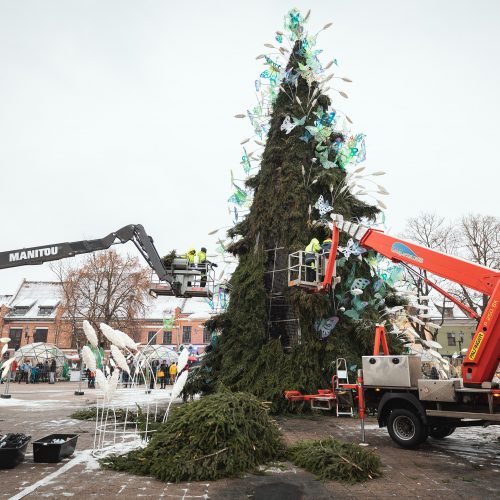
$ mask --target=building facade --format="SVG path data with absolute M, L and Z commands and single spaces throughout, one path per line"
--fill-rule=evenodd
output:
M 443 347 L 439 351 L 441 355 L 451 356 L 455 353 L 461 354 L 462 349 L 468 349 L 477 328 L 477 321 L 473 319 L 465 317 L 445 317 L 441 327 L 438 332 L 436 341 Z
M 8 356 L 24 345 L 35 342 L 42 342 L 54 344 L 68 354 L 77 353 L 77 334 L 82 332 L 82 323 L 85 318 L 78 318 L 74 321 L 64 314 L 62 286 L 57 282 L 24 280 L 13 295 L 0 295 L 0 337 L 10 337 Z M 126 331 L 136 342 L 165 345 L 175 350 L 179 349 L 181 345 L 192 346 L 193 352 L 201 353 L 210 342 L 211 336 L 203 324 L 211 311 L 208 302 L 202 298 L 184 299 L 166 296 L 160 296 L 155 299 L 151 298 L 142 317 L 134 319 L 131 327 Z

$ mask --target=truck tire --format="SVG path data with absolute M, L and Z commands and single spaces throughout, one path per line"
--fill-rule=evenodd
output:
M 432 438 L 440 440 L 445 438 L 450 435 L 454 432 L 456 428 L 452 426 L 448 425 L 431 425 L 429 429 L 429 434 Z
M 408 449 L 413 449 L 425 441 L 428 436 L 428 429 L 417 414 L 407 409 L 393 409 L 389 416 L 387 425 L 389 434 L 392 440 L 402 447 Z

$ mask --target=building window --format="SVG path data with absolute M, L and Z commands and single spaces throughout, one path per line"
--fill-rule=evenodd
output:
M 26 315 L 29 310 L 29 308 L 27 307 L 19 307 L 15 306 L 13 310 L 11 311 L 10 315 L 13 316 L 22 316 Z
M 148 344 L 156 344 L 157 342 L 157 336 L 155 331 L 151 331 L 149 332 L 148 333 Z
M 16 350 L 20 348 L 22 333 L 22 328 L 10 328 L 9 333 L 9 337 L 11 338 L 11 342 L 9 342 L 9 346 Z
M 455 335 L 453 332 L 448 332 L 447 334 L 448 346 L 456 346 L 456 342 Z
M 191 326 L 183 326 L 183 341 L 182 339 L 183 344 L 187 344 L 191 343 Z
M 42 342 L 46 343 L 47 342 L 48 334 L 48 329 L 46 328 L 36 328 L 34 334 L 33 342 Z
M 49 316 L 53 313 L 54 309 L 53 307 L 44 307 L 40 306 L 38 310 L 38 316 Z
M 166 345 L 171 345 L 172 343 L 172 332 L 170 331 L 165 331 L 163 335 L 163 344 Z
M 203 334 L 203 343 L 210 343 L 211 341 L 211 332 L 209 329 L 205 328 L 204 327 Z

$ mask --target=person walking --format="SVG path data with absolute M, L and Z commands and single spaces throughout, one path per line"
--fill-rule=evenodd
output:
M 27 360 L 25 367 L 26 384 L 28 384 L 30 383 L 31 375 L 31 371 L 32 365 L 30 360 Z
M 37 383 L 38 373 L 38 365 L 33 364 L 33 365 L 31 368 L 31 383 L 33 384 Z
M 170 365 L 169 370 L 170 380 L 170 384 L 173 385 L 175 381 L 177 373 L 177 366 L 175 362 Z
M 165 360 L 163 360 L 157 372 L 157 379 L 160 383 L 160 389 L 164 389 L 166 385 L 166 381 L 169 374 L 168 371 L 167 365 Z
M 49 383 L 51 384 L 55 384 L 56 372 L 56 363 L 55 359 L 52 359 L 52 361 L 50 365 L 50 379 Z
M 49 382 L 49 373 L 50 369 L 49 365 L 48 360 L 45 360 L 43 367 L 42 374 L 43 382 Z
M 158 371 L 159 361 L 155 360 L 151 363 L 150 368 L 150 383 L 149 388 L 151 391 L 154 387 L 156 379 L 157 369 Z

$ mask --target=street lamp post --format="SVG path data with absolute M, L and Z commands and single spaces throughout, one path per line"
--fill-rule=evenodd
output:
M 464 334 L 461 330 L 458 336 L 459 352 L 461 356 L 462 350 L 462 345 L 464 341 Z
M 9 390 L 11 374 L 11 369 L 9 366 L 9 372 L 8 370 L 7 376 L 6 385 L 4 393 L 0 395 L 0 398 L 5 399 L 9 399 L 11 398 L 11 394 L 9 394 Z

